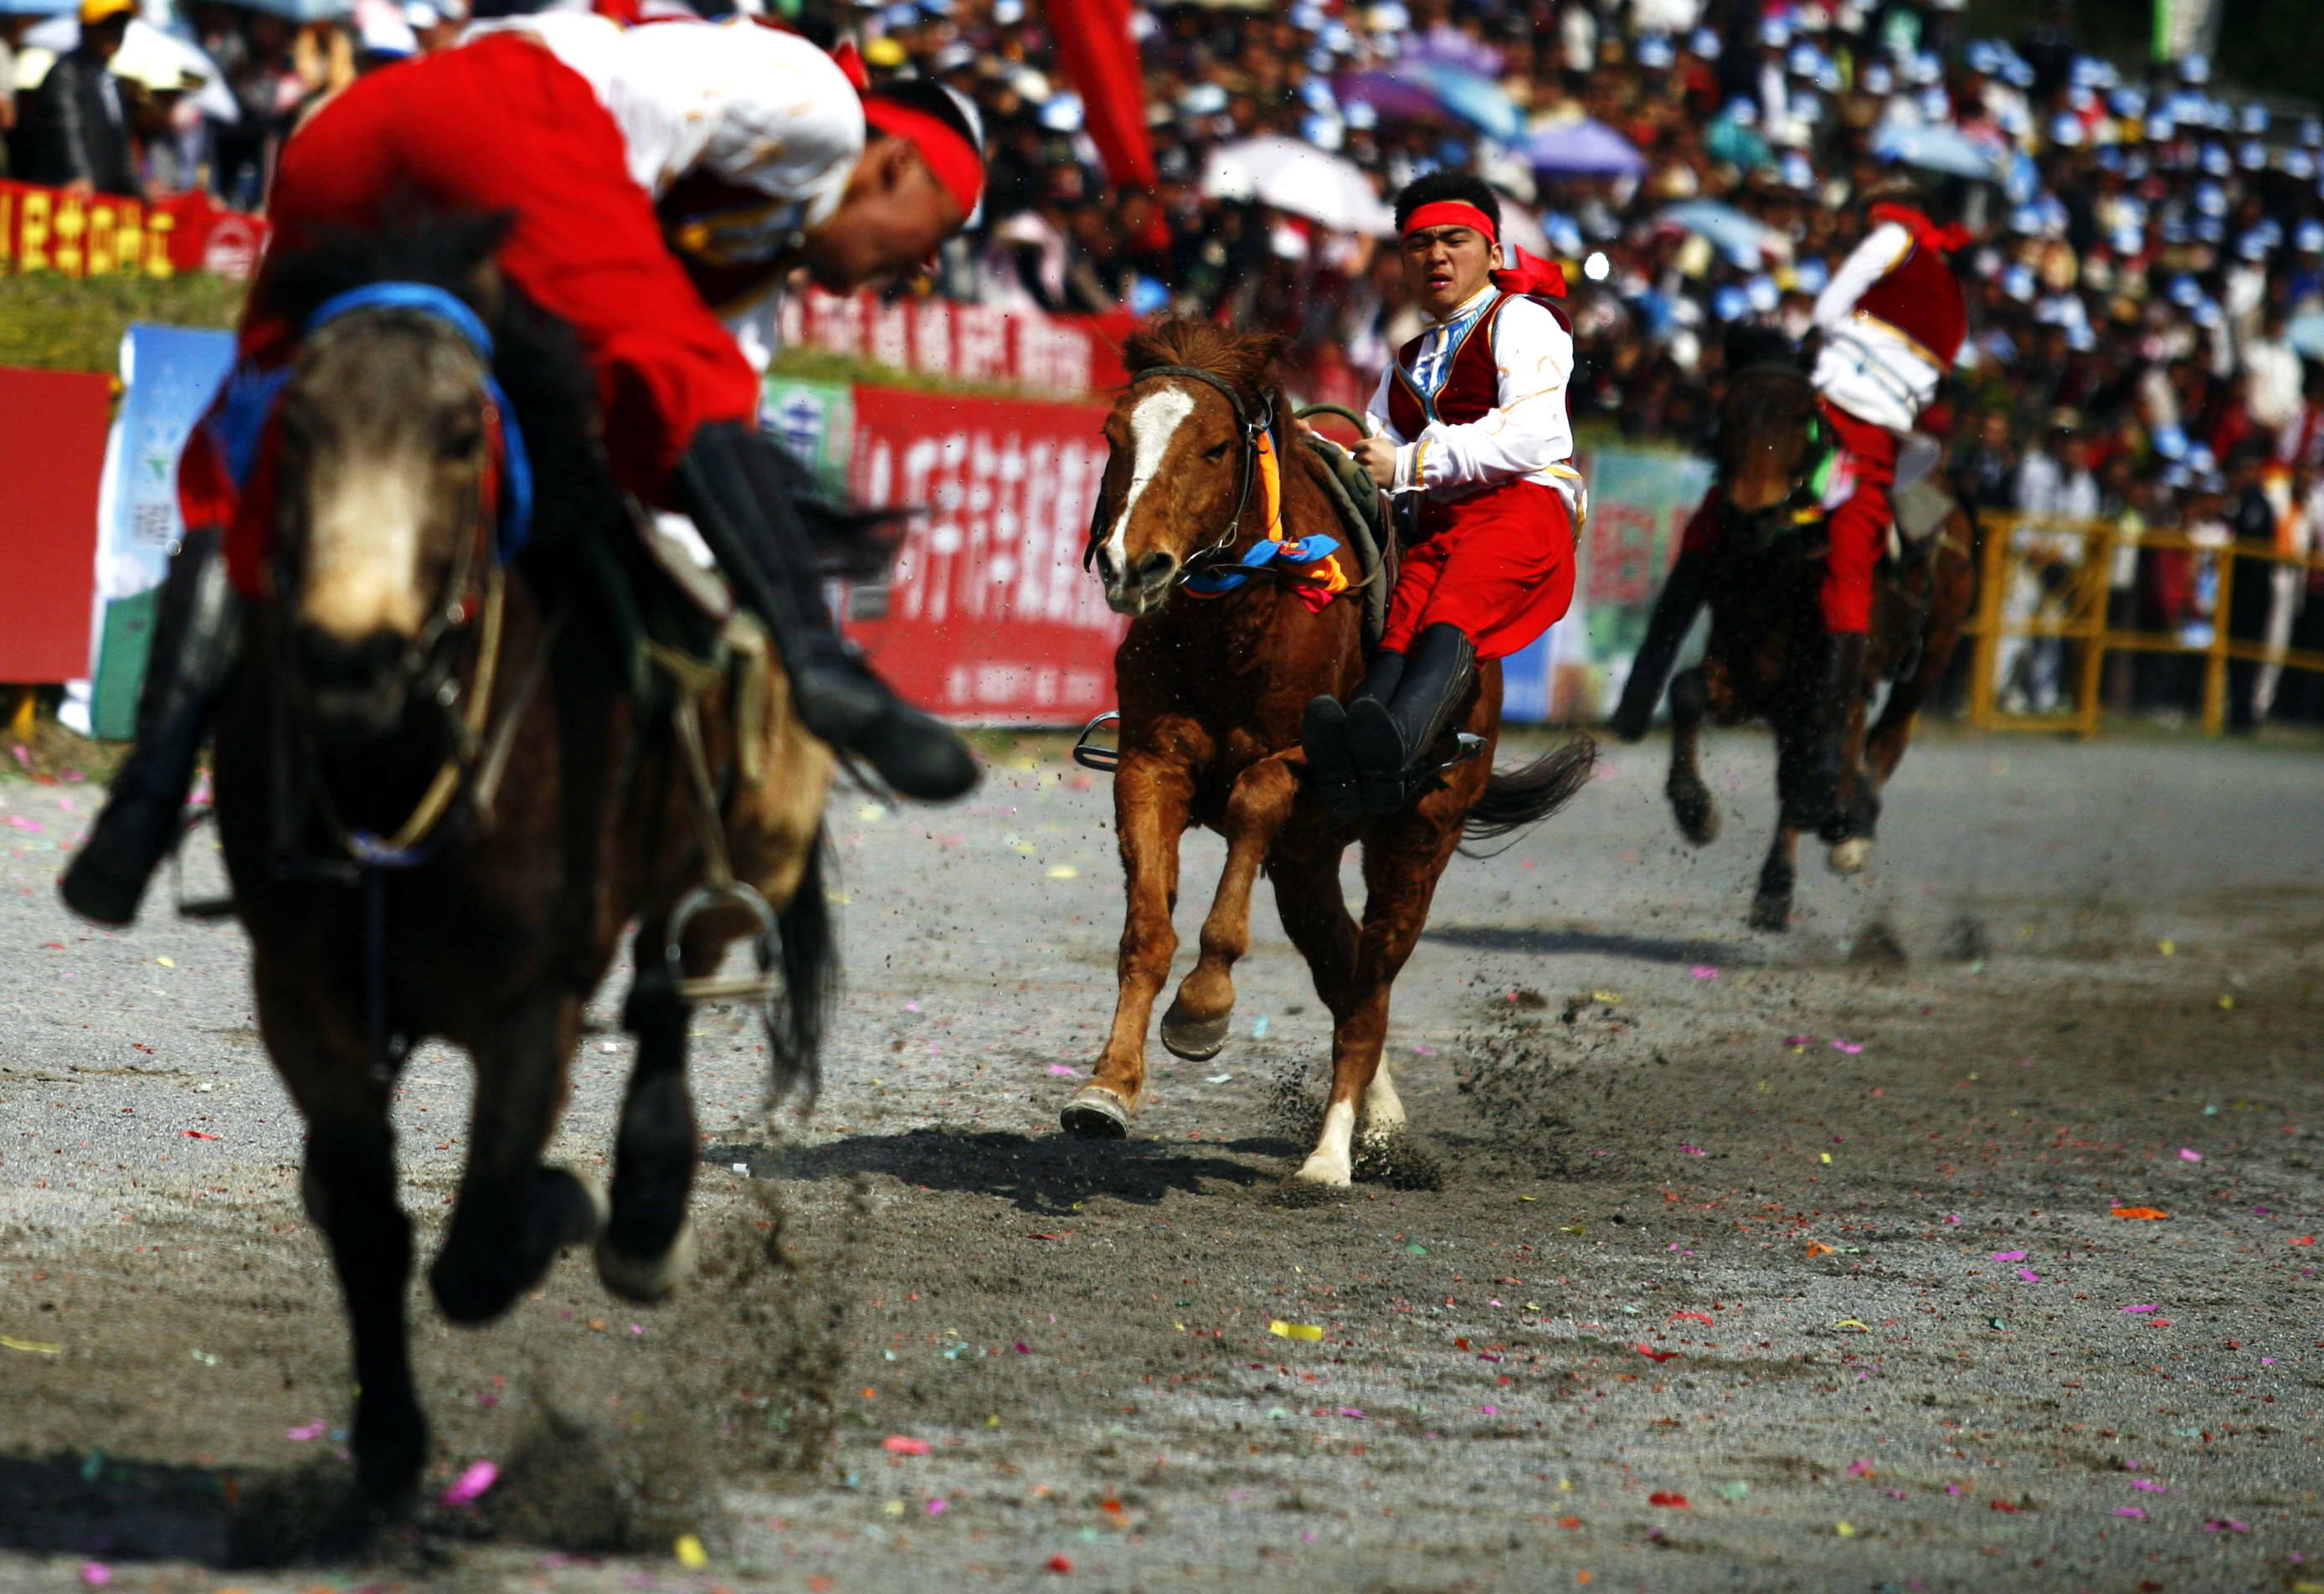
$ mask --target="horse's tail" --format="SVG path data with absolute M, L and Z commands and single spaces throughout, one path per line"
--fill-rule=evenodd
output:
M 1594 740 L 1578 733 L 1536 760 L 1514 769 L 1493 772 L 1482 795 L 1465 820 L 1464 835 L 1468 842 L 1488 841 L 1509 835 L 1550 816 L 1578 793 L 1590 779 L 1598 750 Z M 1465 846 L 1462 850 L 1472 857 L 1480 855 Z
M 766 1018 L 770 1064 L 769 1105 L 795 1101 L 802 1115 L 812 1110 L 820 1088 L 820 1048 L 837 990 L 836 944 L 824 880 L 827 840 L 819 827 L 796 890 L 777 917 L 784 992 L 770 1007 Z

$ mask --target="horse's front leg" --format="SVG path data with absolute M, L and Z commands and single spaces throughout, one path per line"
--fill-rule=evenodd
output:
M 475 1074 L 467 1158 L 447 1237 L 429 1276 L 439 1308 L 453 1322 L 475 1325 L 496 1316 L 540 1280 L 562 1248 L 595 1240 L 606 1216 L 603 1193 L 567 1168 L 543 1166 L 540 1158 L 566 1101 L 569 1061 L 577 1040 L 580 999 L 570 991 L 549 989 L 521 998 L 472 1046 Z
M 1401 1126 L 1404 1113 L 1391 1085 L 1376 1097 L 1372 1088 L 1381 1069 L 1392 985 L 1424 929 L 1435 885 L 1457 843 L 1467 806 L 1443 791 L 1377 827 L 1365 844 L 1366 899 L 1344 1009 L 1335 1011 L 1333 1083 L 1316 1146 L 1293 1177 L 1305 1184 L 1343 1187 L 1351 1184 L 1354 1134 L 1360 1113 L 1369 1112 L 1376 1134 Z
M 1232 966 L 1248 951 L 1251 892 L 1263 861 L 1293 808 L 1299 784 L 1281 754 L 1257 762 L 1239 777 L 1230 795 L 1223 825 L 1229 852 L 1213 902 L 1200 932 L 1200 960 L 1183 981 L 1159 1027 L 1163 1043 L 1177 1056 L 1199 1062 L 1214 1056 L 1224 1044 L 1234 1002 Z
M 1673 732 L 1671 760 L 1665 791 L 1682 834 L 1695 846 L 1706 845 L 1717 838 L 1720 819 L 1715 798 L 1702 779 L 1699 766 L 1699 739 L 1707 705 L 1707 687 L 1701 668 L 1683 672 L 1673 680 L 1668 694 Z
M 1145 1076 L 1145 1043 L 1154 1002 L 1167 976 L 1177 944 L 1172 920 L 1177 889 L 1180 841 L 1191 811 L 1194 780 L 1185 765 L 1149 752 L 1133 751 L 1126 755 L 1116 773 L 1114 792 L 1118 845 L 1125 873 L 1126 915 L 1118 958 L 1118 997 L 1111 1034 L 1088 1081 L 1079 1089 L 1060 1115 L 1064 1129 L 1092 1138 L 1120 1138 L 1143 1097 Z
M 369 1047 L 350 1018 L 325 1013 L 309 978 L 278 976 L 263 966 L 255 981 L 259 1021 L 266 1045 L 308 1126 L 303 1190 L 307 1212 L 329 1245 L 349 1318 L 356 1394 L 353 1439 L 359 1491 L 367 1506 L 394 1508 L 408 1501 L 428 1457 L 429 1433 L 410 1367 L 405 1303 L 412 1260 L 411 1225 L 400 1208 L 387 1082 L 377 1076 Z
M 1779 725 L 1776 733 L 1777 751 L 1778 824 L 1762 870 L 1748 922 L 1753 929 L 1784 933 L 1789 926 L 1796 874 L 1796 849 L 1799 829 L 1791 820 L 1799 792 L 1807 777 L 1806 761 L 1812 754 L 1803 737 Z
M 1830 845 L 1826 861 L 1833 872 L 1845 875 L 1862 871 L 1871 857 L 1880 808 L 1879 780 L 1866 759 L 1868 702 L 1860 691 L 1852 705 L 1842 744 L 1842 771 L 1838 815 L 1818 834 Z
M 637 1048 L 616 1130 L 609 1216 L 595 1251 L 599 1276 L 609 1292 L 650 1304 L 667 1298 L 693 1269 L 695 1245 L 687 1212 L 696 1158 L 696 1118 L 686 1073 L 690 1003 L 681 995 L 666 955 L 668 920 L 657 915 L 641 923 L 634 941 L 635 974 L 623 1009 L 623 1026 L 636 1037 Z M 685 949 L 688 978 L 715 970 L 724 940 L 698 937 Z

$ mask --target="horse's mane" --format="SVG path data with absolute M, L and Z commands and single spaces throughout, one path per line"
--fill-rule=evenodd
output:
M 443 289 L 461 298 L 485 320 L 494 341 L 493 372 L 521 428 L 533 470 L 536 526 L 561 536 L 604 524 L 620 502 L 603 451 L 597 445 L 596 386 L 579 339 L 567 324 L 536 307 L 503 277 L 495 281 L 487 268 L 508 235 L 512 217 L 407 206 L 394 207 L 378 230 L 332 229 L 307 247 L 270 257 L 266 276 L 267 310 L 298 326 L 336 295 L 375 281 L 412 281 Z
M 1245 332 L 1222 327 L 1194 318 L 1173 316 L 1162 318 L 1139 328 L 1125 341 L 1122 350 L 1123 367 L 1132 375 L 1158 366 L 1181 365 L 1211 373 L 1249 398 L 1259 399 L 1277 387 L 1273 366 L 1287 340 L 1274 332 Z

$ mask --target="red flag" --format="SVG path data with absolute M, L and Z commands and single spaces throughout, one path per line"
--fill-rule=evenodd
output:
M 1102 154 L 1110 180 L 1118 187 L 1153 189 L 1158 176 L 1146 122 L 1146 100 L 1141 65 L 1131 32 L 1130 0 L 1047 0 L 1047 19 L 1059 63 L 1084 103 L 1086 128 Z

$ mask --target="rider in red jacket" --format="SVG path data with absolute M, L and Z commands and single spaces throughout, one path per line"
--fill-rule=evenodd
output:
M 818 737 L 864 760 L 901 795 L 935 800 L 961 795 L 977 779 L 974 760 L 952 730 L 901 701 L 840 638 L 820 598 L 816 557 L 791 493 L 796 473 L 755 428 L 760 382 L 748 362 L 692 282 L 689 263 L 736 277 L 804 269 L 824 289 L 842 292 L 915 266 L 976 209 L 982 186 L 982 131 L 973 106 L 939 85 L 913 82 L 863 94 L 838 62 L 802 38 L 748 22 L 666 21 L 626 30 L 600 16 L 557 12 L 489 23 L 472 42 L 376 71 L 321 105 L 286 144 L 269 202 L 278 251 L 293 252 L 337 229 L 389 226 L 399 201 L 510 217 L 497 264 L 537 305 L 571 325 L 592 364 L 614 478 L 642 500 L 689 514 L 743 604 L 764 620 L 781 653 L 803 723 Z M 162 590 L 134 751 L 60 886 L 69 906 L 100 923 L 128 923 L 152 872 L 171 848 L 211 705 L 235 659 L 235 593 L 259 589 L 265 549 L 221 543 L 232 505 L 192 448 L 180 481 L 190 528 Z M 291 358 L 300 334 L 274 313 L 262 270 L 239 333 L 244 367 L 267 372 Z
M 1826 638 L 1815 689 L 1817 742 L 1810 790 L 1802 794 L 1799 817 L 1821 825 L 1837 813 L 1841 737 L 1863 669 L 1871 617 L 1873 576 L 1892 521 L 1891 501 L 1899 443 L 1933 397 L 1965 339 L 1967 301 L 1948 257 L 1969 240 L 1958 228 L 1938 226 L 1898 184 L 1868 207 L 1868 230 L 1817 299 L 1812 320 L 1821 340 L 1812 375 L 1823 421 L 1852 466 L 1852 492 L 1828 513 L 1829 548 L 1819 597 Z M 1720 534 L 1720 489 L 1715 486 L 1688 524 L 1612 723 L 1625 741 L 1643 736 L 1675 651 L 1707 594 L 1714 548 Z

